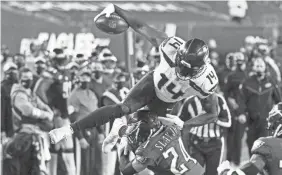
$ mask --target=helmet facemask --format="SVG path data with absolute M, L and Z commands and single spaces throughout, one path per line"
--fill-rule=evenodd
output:
M 135 151 L 141 144 L 145 142 L 152 136 L 154 132 L 153 129 L 149 128 L 148 124 L 147 124 L 143 121 L 138 121 L 138 122 L 130 124 L 127 128 L 126 134 L 128 139 L 129 144 L 131 148 L 131 150 Z
M 177 77 L 182 80 L 186 81 L 190 79 L 199 75 L 204 69 L 206 65 L 205 61 L 196 61 L 194 61 L 197 59 L 195 55 L 193 54 L 189 54 L 188 57 L 191 57 L 189 58 L 185 58 L 183 52 L 183 51 L 180 46 L 180 48 L 176 54 L 175 55 L 175 63 L 176 67 L 175 69 Z M 195 64 L 191 64 L 184 60 L 194 60 L 190 62 L 195 62 Z M 207 60 L 208 56 L 208 54 L 207 54 L 205 60 Z M 187 55 L 185 56 L 187 57 Z
M 145 109 L 144 110 L 140 110 L 133 115 L 130 121 L 126 131 L 126 135 L 130 146 L 133 151 L 135 151 L 139 146 L 147 141 L 153 136 L 154 136 L 156 132 L 160 130 L 161 129 L 163 125 L 161 123 L 158 119 L 156 114 L 154 114 L 149 111 Z

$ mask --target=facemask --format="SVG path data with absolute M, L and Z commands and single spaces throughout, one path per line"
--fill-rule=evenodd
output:
M 21 84 L 24 88 L 29 89 L 30 88 L 32 84 L 32 80 L 28 79 L 26 80 L 21 80 Z
M 7 79 L 13 81 L 11 82 L 17 83 L 18 81 L 18 74 L 17 73 L 12 71 L 13 72 L 8 73 L 7 75 Z
M 36 71 L 39 76 L 45 69 L 45 68 L 40 66 L 38 67 L 37 67 Z
M 94 73 L 94 77 L 95 79 L 99 79 L 101 77 L 101 73 L 99 71 L 95 71 Z
M 89 86 L 89 82 L 85 81 L 82 81 L 81 84 L 80 88 L 81 87 L 83 89 L 87 89 Z
M 256 75 L 260 78 L 265 74 L 261 72 L 257 72 Z
M 124 87 L 122 82 L 118 82 L 117 85 L 117 89 L 122 89 Z

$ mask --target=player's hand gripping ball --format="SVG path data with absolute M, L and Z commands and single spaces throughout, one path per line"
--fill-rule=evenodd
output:
M 94 18 L 94 21 L 97 27 L 98 28 L 104 32 L 108 33 L 109 34 L 118 34 L 122 33 L 128 29 L 129 27 L 128 23 L 122 18 L 117 14 L 115 13 L 115 9 L 113 4 L 110 4 L 99 14 Z

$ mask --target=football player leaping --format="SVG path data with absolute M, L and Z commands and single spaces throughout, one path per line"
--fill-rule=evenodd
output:
M 159 47 L 161 54 L 161 60 L 160 64 L 154 71 L 150 72 L 133 87 L 122 103 L 103 107 L 94 111 L 84 118 L 74 123 L 69 126 L 60 128 L 53 130 L 49 133 L 52 143 L 57 143 L 65 137 L 81 130 L 98 126 L 106 123 L 111 120 L 133 113 L 145 106 L 149 108 L 151 112 L 161 116 L 165 116 L 167 109 L 177 102 L 185 98 L 192 96 L 197 96 L 201 98 L 212 98 L 214 101 L 213 106 L 211 111 L 196 118 L 191 119 L 186 125 L 197 126 L 216 121 L 217 119 L 217 100 L 216 96 L 212 95 L 217 87 L 218 79 L 215 71 L 208 61 L 209 50 L 205 42 L 199 39 L 195 38 L 188 41 L 185 41 L 178 37 L 167 37 L 165 33 L 159 31 L 153 28 L 141 21 L 133 17 L 132 13 L 124 10 L 115 5 L 109 4 L 94 20 L 103 15 L 109 17 L 111 13 L 116 13 L 124 19 L 133 30 L 147 38 L 154 46 Z
M 252 149 L 252 155 L 249 162 L 243 165 L 239 168 L 235 169 L 230 166 L 229 162 L 224 162 L 218 167 L 219 175 L 256 175 L 264 170 L 265 170 L 267 174 L 272 175 L 282 175 L 282 104 L 281 102 L 274 106 L 272 110 L 271 110 L 267 119 L 269 128 L 272 132 L 274 136 L 260 138 L 254 142 Z

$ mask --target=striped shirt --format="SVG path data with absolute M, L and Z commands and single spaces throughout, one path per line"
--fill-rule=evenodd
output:
M 230 127 L 231 125 L 231 115 L 229 109 L 225 100 L 223 96 L 216 94 L 218 98 L 218 103 L 219 109 L 218 107 L 219 112 L 218 121 L 212 123 L 206 124 L 202 126 L 194 127 L 191 128 L 190 133 L 197 136 L 201 138 L 219 138 L 221 137 L 223 132 L 223 128 L 221 127 Z M 179 112 L 180 112 L 179 115 L 182 120 L 185 121 L 190 120 L 188 119 L 193 118 L 205 113 L 206 113 L 204 109 L 203 108 L 201 100 L 197 97 L 193 97 L 191 98 L 187 98 L 184 102 Z

